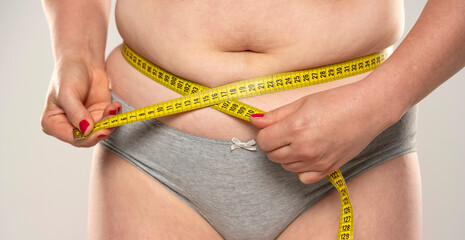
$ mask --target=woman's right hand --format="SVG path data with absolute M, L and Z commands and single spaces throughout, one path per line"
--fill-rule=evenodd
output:
M 111 103 L 111 97 L 108 78 L 104 67 L 94 67 L 82 60 L 70 59 L 57 61 L 50 84 L 43 113 L 41 119 L 42 130 L 47 134 L 78 147 L 88 147 L 93 146 L 99 141 L 105 138 L 111 131 L 111 129 L 104 129 L 96 132 L 84 139 L 78 140 L 73 140 L 73 128 L 77 128 L 86 136 L 91 133 L 95 123 L 103 119 L 121 112 L 121 104 L 118 102 Z

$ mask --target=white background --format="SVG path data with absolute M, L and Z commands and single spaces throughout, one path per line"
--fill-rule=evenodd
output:
M 40 1 L 22 0 L 24 1 L 0 1 L 0 161 L 0 239 L 83 239 L 87 237 L 86 229 L 88 186 L 91 156 L 91 149 L 78 149 L 54 139 L 42 133 L 39 121 L 52 70 L 54 66 L 50 44 L 49 32 Z M 465 190 L 464 184 L 465 154 L 465 93 L 465 70 L 462 70 L 420 103 L 419 124 L 419 153 L 423 185 L 424 239 L 463 239 L 463 228 L 465 224 Z M 406 1 L 406 33 L 411 28 L 418 17 L 426 1 Z M 110 49 L 121 41 L 116 29 L 112 15 L 108 47 Z

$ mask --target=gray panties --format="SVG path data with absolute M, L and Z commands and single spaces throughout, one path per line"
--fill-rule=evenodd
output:
M 205 138 L 179 131 L 154 120 L 149 120 L 117 127 L 101 144 L 131 163 L 160 183 L 197 211 L 226 239 L 274 239 L 295 219 L 304 211 L 335 189 L 327 179 L 307 185 L 300 182 L 297 174 L 283 169 L 280 164 L 269 161 L 262 150 L 252 151 L 241 148 L 231 151 L 232 142 Z M 340 169 L 347 181 L 375 166 L 394 158 L 416 150 L 416 106 L 405 114 L 402 119 L 379 135 L 358 155 Z M 135 109 L 113 94 L 113 100 L 121 102 L 124 112 Z

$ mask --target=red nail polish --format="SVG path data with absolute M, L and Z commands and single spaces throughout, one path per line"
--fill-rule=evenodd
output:
M 102 134 L 97 137 L 100 139 L 106 137 L 108 135 Z
M 118 107 L 118 112 L 121 112 L 121 107 Z
M 83 133 L 84 133 L 90 124 L 89 124 L 87 120 L 82 120 L 79 124 L 79 128 L 82 134 Z
M 264 117 L 264 114 L 262 113 L 258 113 L 254 114 L 249 115 L 253 118 L 260 118 Z
M 117 111 L 115 108 L 114 110 L 110 110 L 109 113 L 111 115 L 116 115 L 116 111 Z

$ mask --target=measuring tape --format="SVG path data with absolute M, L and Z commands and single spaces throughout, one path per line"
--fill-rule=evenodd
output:
M 236 99 L 251 97 L 270 93 L 328 82 L 371 71 L 384 62 L 391 53 L 392 49 L 387 49 L 374 54 L 335 64 L 304 70 L 281 73 L 235 82 L 214 88 L 210 88 L 174 75 L 158 67 L 135 52 L 124 43 L 122 50 L 123 57 L 135 68 L 148 77 L 176 92 L 184 96 L 127 112 L 116 115 L 95 123 L 92 133 L 102 129 L 111 128 L 135 122 L 174 114 L 206 107 L 210 107 L 244 120 L 249 121 L 251 114 L 265 112 L 261 110 L 238 101 Z M 353 239 L 353 211 L 345 181 L 340 171 L 336 169 L 326 177 L 334 185 L 340 194 L 341 210 L 337 240 Z M 76 127 L 73 131 L 73 138 L 76 140 L 86 138 Z

